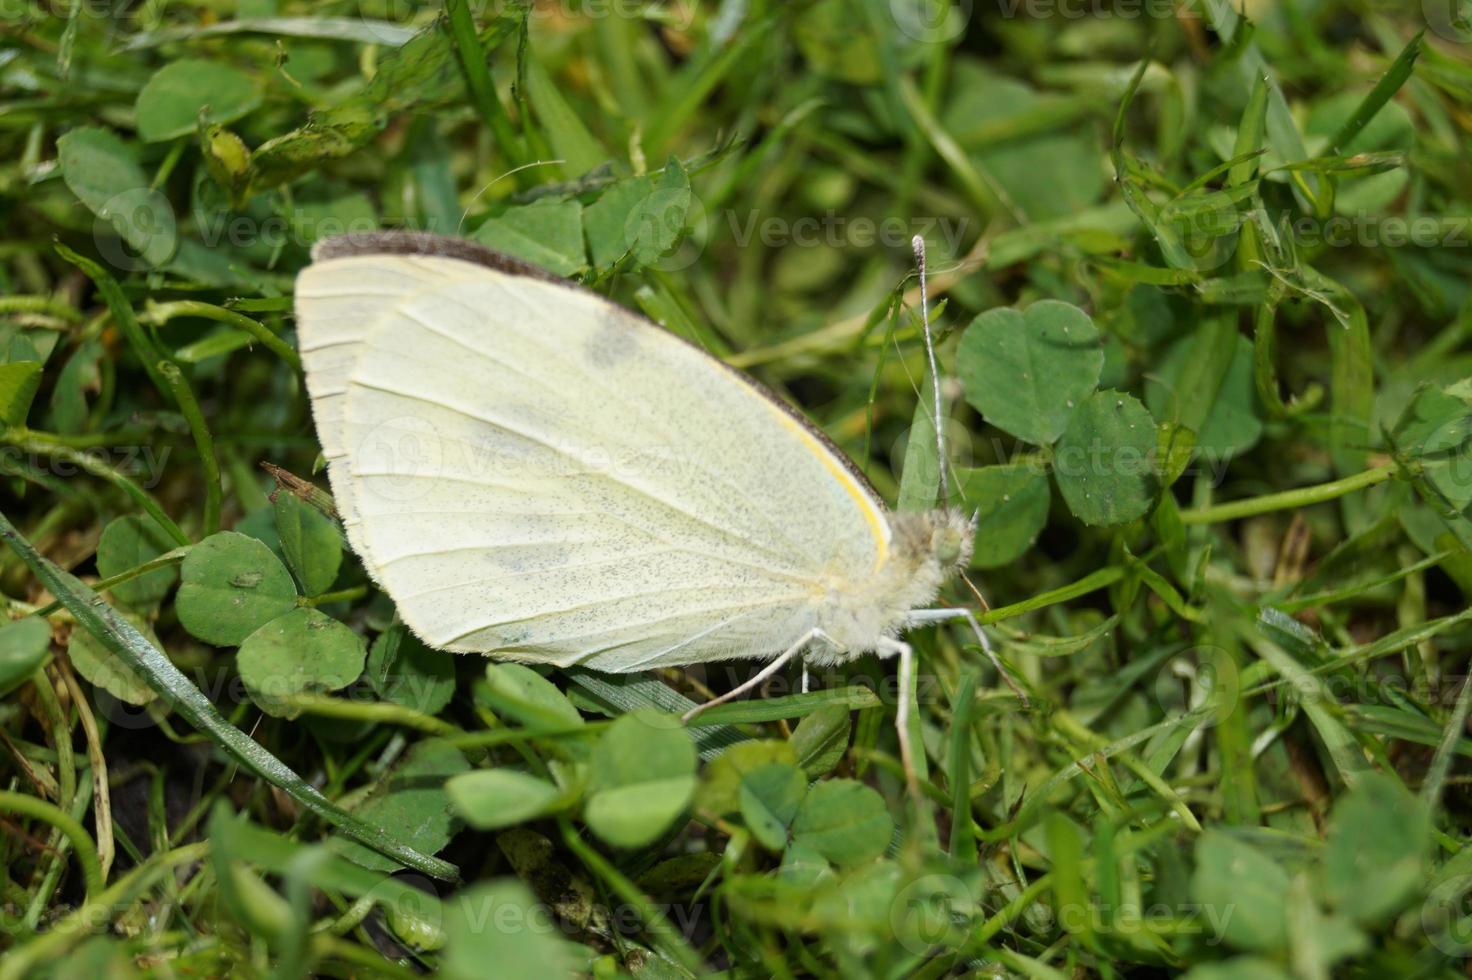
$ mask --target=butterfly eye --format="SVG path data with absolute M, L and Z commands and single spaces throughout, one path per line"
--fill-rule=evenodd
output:
M 943 526 L 936 529 L 933 539 L 933 549 L 939 563 L 943 567 L 947 567 L 957 564 L 961 558 L 965 540 L 962 534 L 954 528 L 949 526 Z

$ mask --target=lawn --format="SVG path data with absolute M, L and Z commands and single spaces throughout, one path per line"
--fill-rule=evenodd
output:
M 1472 685 L 1472 25 L 1458 0 L 1258 0 L 1234 7 L 1218 0 L 560 0 L 0 2 L 0 639 L 0 980 L 40 977 L 980 977 L 1256 980 L 1466 976 L 1472 948 Z M 621 675 L 454 654 L 421 643 L 344 536 L 313 419 L 292 295 L 315 243 L 377 228 L 456 234 L 582 284 L 757 379 L 847 453 L 895 512 L 953 506 L 976 518 L 972 557 L 938 602 L 976 614 L 996 659 L 962 621 L 913 628 L 914 676 L 875 655 L 771 677 L 758 695 L 680 718 L 762 666 L 746 659 Z M 542 408 L 660 398 L 571 383 Z M 693 438 L 674 447 L 682 460 L 741 467 Z M 895 717 L 905 701 L 916 776 L 908 786 Z M 819 491 L 773 472 L 793 500 Z M 912 240 L 925 241 L 924 303 Z

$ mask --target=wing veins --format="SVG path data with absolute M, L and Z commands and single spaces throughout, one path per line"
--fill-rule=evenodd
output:
M 687 616 L 719 613 L 735 609 L 751 612 L 761 609 L 787 604 L 788 600 L 776 599 L 759 602 L 743 603 L 732 603 L 694 610 L 683 611 L 636 622 L 620 624 L 620 629 L 643 628 Z M 520 651 L 528 653 L 545 653 L 548 649 L 547 645 L 507 645 L 486 652 L 495 656 L 510 651 Z M 607 634 L 613 632 L 607 628 L 560 638 L 554 641 L 559 644 Z M 447 646 L 460 641 L 484 629 L 494 628 L 495 623 L 465 631 L 446 643 Z M 577 655 L 582 658 L 601 651 Z M 611 644 L 611 649 L 629 644 Z
M 400 598 L 407 600 L 464 587 L 484 585 L 507 579 L 527 578 L 550 572 L 562 572 L 576 569 L 581 570 L 642 560 L 679 549 L 661 548 L 634 555 L 619 555 L 611 558 L 594 561 L 570 562 L 522 571 L 515 571 L 485 578 L 464 580 L 411 593 L 402 593 Z
M 739 498 L 767 524 L 768 528 L 797 554 L 816 566 L 819 562 L 788 537 L 784 528 L 762 507 L 757 505 L 743 489 L 706 467 L 700 467 L 703 475 L 726 488 Z M 564 394 L 550 384 L 495 356 L 433 326 L 407 310 L 401 303 L 399 310 L 427 329 L 479 357 L 530 380 L 559 397 Z M 627 402 L 636 408 L 642 419 L 658 431 L 663 439 L 671 445 L 676 443 L 669 430 L 663 427 L 662 420 L 641 401 L 634 399 Z M 617 389 L 603 384 L 594 376 L 591 380 L 601 392 L 612 400 L 623 400 L 623 393 Z M 444 298 L 474 315 L 480 312 L 457 296 L 447 294 Z M 510 301 L 521 305 L 524 310 L 534 314 L 535 310 L 524 300 L 502 289 Z M 553 356 L 565 363 L 569 362 L 560 349 L 554 348 Z M 734 380 L 744 384 L 744 380 L 737 376 Z
M 578 462 L 574 455 L 544 440 L 499 421 L 416 393 L 399 391 L 382 384 L 354 379 L 351 384 L 430 405 L 488 425 L 542 447 L 560 456 Z M 787 557 L 761 546 L 731 529 L 700 517 L 647 489 L 603 471 L 589 470 L 580 475 L 599 478 L 626 488 L 658 504 L 745 546 L 783 560 Z M 400 478 L 422 478 L 423 474 L 403 474 Z
M 617 521 L 655 541 L 679 552 L 714 558 L 725 564 L 756 570 L 768 575 L 787 579 L 810 586 L 815 582 L 814 577 L 792 570 L 788 567 L 778 568 L 739 560 L 727 555 L 712 556 L 707 552 L 679 545 L 648 528 L 609 512 L 602 512 L 603 517 Z M 380 566 L 384 566 L 406 558 L 434 556 L 465 551 L 488 550 L 511 547 L 543 547 L 551 545 L 592 543 L 601 539 L 594 537 L 571 540 L 549 540 L 544 542 L 484 543 L 425 551 L 405 552 L 388 559 L 379 561 Z M 505 485 L 458 475 L 447 474 L 433 477 L 441 481 L 469 483 L 480 486 L 505 487 Z M 361 520 L 352 523 L 362 524 Z

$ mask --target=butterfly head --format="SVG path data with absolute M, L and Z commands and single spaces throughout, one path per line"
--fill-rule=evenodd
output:
M 958 509 L 945 508 L 930 512 L 929 517 L 931 525 L 931 550 L 941 568 L 946 571 L 963 568 L 970 562 L 976 525 L 974 517 L 969 517 Z
M 928 566 L 943 578 L 969 563 L 975 531 L 975 520 L 960 510 L 952 508 L 942 508 L 926 512 L 909 512 L 890 515 L 895 536 L 896 556 L 900 562 L 920 569 Z

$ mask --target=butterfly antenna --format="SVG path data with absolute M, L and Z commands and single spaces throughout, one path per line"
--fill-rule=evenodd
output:
M 976 599 L 983 613 L 990 611 L 991 607 L 979 589 L 971 579 L 962 571 L 960 577 Z
M 476 202 L 498 182 L 519 172 L 541 166 L 561 165 L 567 161 L 560 159 L 554 160 L 542 160 L 534 161 L 521 165 L 503 173 L 484 185 L 471 199 L 467 205 L 456 227 L 456 235 L 460 234 L 469 215 Z
M 926 261 L 926 246 L 923 237 L 917 234 L 912 239 L 912 246 L 917 265 L 920 292 L 923 335 L 934 396 L 933 417 L 938 453 L 938 466 L 943 500 L 948 500 L 950 495 L 947 466 L 947 458 L 942 413 L 942 400 L 941 381 L 928 314 L 928 295 Z

